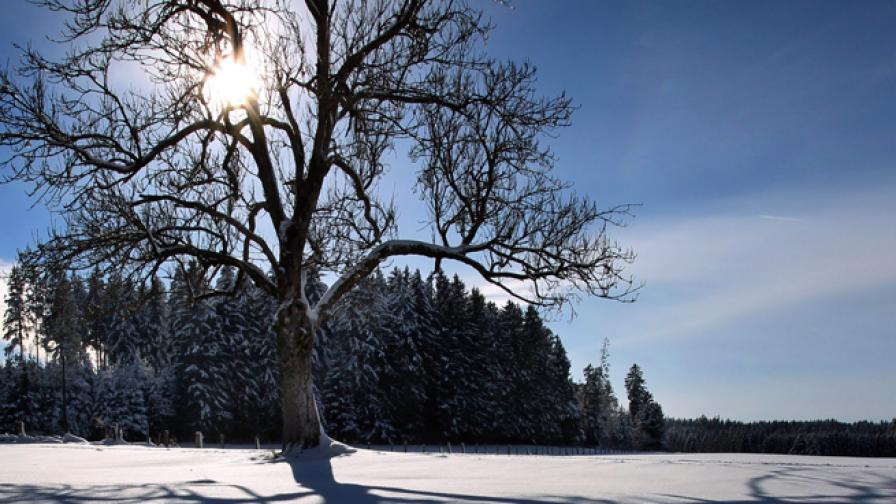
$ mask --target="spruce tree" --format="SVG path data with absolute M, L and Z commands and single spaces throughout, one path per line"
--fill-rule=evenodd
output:
M 576 400 L 575 387 L 570 376 L 570 361 L 559 337 L 552 334 L 550 338 L 550 347 L 547 365 L 546 385 L 542 399 L 551 411 L 551 421 L 556 423 L 556 430 L 553 438 L 555 442 L 570 444 L 577 442 L 580 438 L 579 418 Z
M 405 441 L 417 439 L 422 434 L 423 428 L 422 420 L 426 397 L 426 389 L 420 377 L 423 369 L 423 341 L 430 336 L 431 326 L 429 322 L 431 307 L 427 301 L 419 305 L 422 280 L 418 271 L 413 277 L 407 268 L 400 270 L 396 268 L 390 274 L 387 281 L 388 294 L 386 308 L 389 314 L 384 329 L 385 356 L 388 362 L 380 381 L 387 393 L 386 415 L 390 420 L 400 438 Z
M 641 369 L 637 364 L 633 364 L 625 380 L 626 387 L 629 399 L 629 413 L 635 430 L 636 444 L 643 449 L 656 449 L 661 447 L 665 423 L 664 415 L 661 407 L 653 398 L 652 394 L 647 390 Z
M 625 384 L 628 400 L 629 398 L 629 414 L 633 419 L 637 419 L 640 412 L 649 399 L 641 369 L 637 364 L 633 364 L 630 369 L 625 379 Z
M 192 262 L 185 268 L 177 270 L 172 283 L 172 292 L 170 298 L 172 318 L 172 336 L 176 354 L 175 369 L 178 387 L 177 397 L 178 415 L 189 430 L 200 430 L 206 432 L 221 428 L 224 423 L 230 420 L 231 415 L 227 408 L 229 398 L 222 394 L 221 380 L 227 379 L 221 355 L 220 322 L 210 299 L 201 296 L 210 290 L 200 267 Z
M 83 355 L 81 338 L 84 333 L 83 319 L 79 300 L 86 298 L 82 294 L 83 286 L 76 276 L 69 277 L 64 270 L 60 269 L 47 272 L 49 310 L 44 323 L 45 334 L 53 360 L 59 365 L 59 388 L 61 396 L 61 413 L 60 420 L 62 429 L 67 432 L 70 428 L 71 418 L 69 407 L 71 396 L 69 376 L 72 370 L 80 367 Z
M 504 399 L 499 407 L 500 415 L 498 434 L 500 441 L 517 441 L 525 438 L 528 430 L 520 411 L 523 400 L 525 375 L 519 364 L 523 361 L 523 351 L 521 346 L 523 325 L 523 313 L 517 304 L 508 301 L 501 309 L 498 320 L 498 339 L 500 350 L 500 379 Z
M 500 406 L 505 400 L 500 364 L 501 360 L 498 331 L 498 309 L 494 303 L 488 302 L 479 290 L 474 288 L 470 293 L 469 299 L 470 311 L 470 332 L 472 344 L 470 350 L 470 365 L 478 371 L 474 405 L 478 410 L 473 427 L 476 434 L 474 439 L 481 441 L 492 441 L 500 436 Z
M 19 265 L 13 265 L 7 279 L 7 293 L 5 299 L 5 312 L 3 322 L 3 339 L 8 342 L 4 352 L 7 357 L 12 356 L 18 347 L 18 358 L 20 365 L 24 364 L 25 358 L 25 345 L 29 330 L 27 311 L 25 301 L 26 279 Z
M 331 356 L 333 363 L 325 379 L 324 396 L 326 426 L 344 439 L 368 442 L 398 439 L 397 433 L 386 417 L 386 392 L 379 381 L 385 373 L 384 319 L 388 316 L 385 281 L 378 270 L 355 287 L 340 305 L 329 326 L 334 340 L 341 343 Z

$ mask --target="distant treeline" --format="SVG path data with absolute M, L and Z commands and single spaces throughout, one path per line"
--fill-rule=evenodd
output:
M 347 296 L 318 336 L 314 371 L 322 420 L 330 436 L 349 442 L 376 443 L 496 443 L 575 444 L 618 449 L 659 448 L 664 426 L 662 409 L 647 390 L 640 368 L 633 365 L 626 381 L 627 409 L 620 404 L 610 384 L 606 343 L 598 366 L 587 366 L 583 384 L 572 381 L 569 361 L 560 339 L 547 328 L 537 310 L 508 302 L 499 306 L 440 271 L 427 275 L 397 268 L 387 275 L 376 271 Z M 7 342 L 7 362 L 0 372 L 0 431 L 13 432 L 21 419 L 30 433 L 56 434 L 68 431 L 96 440 L 117 426 L 131 439 L 157 438 L 164 429 L 185 440 L 197 429 L 214 439 L 221 433 L 231 440 L 278 440 L 280 424 L 279 393 L 275 338 L 269 326 L 276 309 L 275 301 L 251 285 L 235 286 L 235 272 L 226 269 L 210 280 L 196 264 L 177 271 L 169 283 L 156 278 L 142 285 L 94 272 L 85 278 L 60 271 L 28 271 L 17 264 L 10 275 L 3 335 Z M 235 290 L 235 296 L 203 298 L 213 281 L 218 290 Z M 310 281 L 306 296 L 314 303 L 326 286 Z
M 846 423 L 833 420 L 801 421 L 777 421 L 743 422 L 702 417 L 696 419 L 667 419 L 663 446 L 669 451 L 682 452 L 737 452 L 837 456 L 896 457 L 896 417 L 890 422 L 864 422 Z

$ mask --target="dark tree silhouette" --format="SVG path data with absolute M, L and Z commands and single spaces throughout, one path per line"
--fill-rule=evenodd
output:
M 551 175 L 553 157 L 541 143 L 546 133 L 569 124 L 573 108 L 568 97 L 538 97 L 533 66 L 490 60 L 482 50 L 490 25 L 465 1 L 365 0 L 287 2 L 274 0 L 39 0 L 45 7 L 71 15 L 59 40 L 69 48 L 64 57 L 53 60 L 25 46 L 19 67 L 0 73 L 0 144 L 12 154 L 2 162 L 6 179 L 32 182 L 35 196 L 62 215 L 62 223 L 31 255 L 34 262 L 61 261 L 75 268 L 97 268 L 143 280 L 194 258 L 211 286 L 224 266 L 237 270 L 233 291 L 248 280 L 278 300 L 273 326 L 277 337 L 285 451 L 319 444 L 319 420 L 312 396 L 311 360 L 316 331 L 353 286 L 391 256 L 417 255 L 463 263 L 516 298 L 554 308 L 582 294 L 630 300 L 633 285 L 622 269 L 634 256 L 609 239 L 605 229 L 626 216 L 629 206 L 600 209 Z M 432 241 L 399 239 L 394 207 L 377 189 L 388 156 L 404 153 L 418 171 L 414 189 L 427 205 Z M 243 99 L 222 100 L 210 87 L 225 69 L 231 79 L 245 79 L 255 60 L 258 82 Z M 304 294 L 310 271 L 335 274 L 338 278 L 315 303 Z M 223 293 L 211 289 L 196 298 Z

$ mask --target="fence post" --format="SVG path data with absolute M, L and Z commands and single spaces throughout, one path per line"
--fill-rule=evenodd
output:
M 203 436 L 201 431 L 196 431 L 195 434 L 195 444 L 197 448 L 203 448 Z
M 168 431 L 167 429 L 163 431 L 162 438 L 162 444 L 163 444 L 167 447 L 171 446 L 170 445 L 170 436 L 169 429 Z
M 463 441 L 461 444 L 462 450 L 462 454 L 466 454 L 466 451 L 465 444 Z
M 24 437 L 26 434 L 24 421 L 20 420 L 18 423 L 19 427 L 19 435 Z
M 403 443 L 404 449 L 404 453 L 407 453 L 407 443 L 406 439 Z
M 219 434 L 220 449 L 221 447 L 223 450 L 225 443 L 225 437 L 223 434 Z
M 255 442 L 256 450 L 260 450 L 260 440 L 258 436 L 255 436 Z
M 449 442 L 447 442 L 447 450 L 448 454 L 452 454 L 452 450 L 451 443 Z

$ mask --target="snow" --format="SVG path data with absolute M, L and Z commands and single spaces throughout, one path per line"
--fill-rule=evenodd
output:
M 136 446 L 56 445 L 0 445 L 0 502 L 74 502 L 100 500 L 122 500 L 172 502 L 225 502 L 378 503 L 382 502 L 577 503 L 682 503 L 713 502 L 742 503 L 875 503 L 896 502 L 896 459 L 880 459 L 739 454 L 658 454 L 583 456 L 529 456 L 397 453 L 355 449 L 327 440 L 326 445 L 291 461 L 272 460 L 270 451 L 241 449 L 167 449 Z

